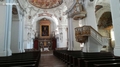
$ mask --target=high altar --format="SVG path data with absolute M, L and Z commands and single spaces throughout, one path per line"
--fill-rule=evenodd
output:
M 46 50 L 54 50 L 56 47 L 56 41 L 55 37 L 52 36 L 52 33 L 54 35 L 51 31 L 51 24 L 50 20 L 49 20 L 45 18 L 44 18 L 40 20 L 38 25 L 40 26 L 39 29 L 39 36 L 35 36 L 38 37 L 34 39 L 34 49 L 45 51 Z
M 41 50 L 41 51 L 45 51 L 54 50 L 56 47 L 56 39 L 55 38 L 43 39 L 35 38 L 34 41 L 34 49 Z

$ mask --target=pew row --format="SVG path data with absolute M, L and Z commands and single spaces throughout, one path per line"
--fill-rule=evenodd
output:
M 106 60 L 106 64 L 107 62 L 107 60 L 117 59 L 120 59 L 120 57 L 113 56 L 115 55 L 109 52 L 88 52 L 90 53 L 86 52 L 78 51 L 74 51 L 60 50 L 55 50 L 54 49 L 53 54 L 64 62 L 70 67 L 90 67 L 92 66 L 88 66 L 90 65 L 86 62 L 94 60 L 95 61 L 102 60 Z M 93 65 L 95 64 L 93 63 L 92 67 L 95 67 Z M 117 62 L 116 60 L 114 61 Z M 112 61 L 111 62 L 112 64 Z
M 39 66 L 39 62 L 41 54 L 40 51 L 31 51 L 31 52 L 17 53 L 11 55 L 13 56 L 4 57 L 0 57 L 0 67 L 38 67 Z

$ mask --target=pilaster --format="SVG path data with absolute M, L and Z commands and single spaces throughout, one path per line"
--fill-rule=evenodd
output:
M 115 42 L 114 55 L 119 56 L 120 56 L 120 51 L 119 53 L 120 49 L 120 40 L 119 42 L 120 38 L 120 34 L 119 36 L 120 32 L 119 30 L 120 28 L 120 22 L 119 24 L 120 20 L 120 0 L 117 0 L 113 1 L 115 0 L 110 0 L 111 12 L 112 14 L 113 26 L 114 31 L 115 35 Z
M 68 50 L 73 50 L 74 45 L 73 40 L 73 29 L 72 20 L 73 20 L 70 16 L 70 12 L 68 15 Z

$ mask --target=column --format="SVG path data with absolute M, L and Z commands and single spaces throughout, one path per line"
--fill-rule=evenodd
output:
M 22 20 L 21 25 L 21 37 L 22 35 L 21 40 L 21 47 L 20 45 L 21 49 L 21 52 L 25 52 L 24 47 L 24 37 L 23 39 L 24 35 L 24 26 L 25 28 L 24 21 L 24 12 L 22 15 L 22 19 L 21 22 Z
M 119 32 L 120 26 L 120 0 L 110 0 L 111 11 L 112 15 L 113 25 L 113 27 L 115 35 L 115 42 L 114 55 L 119 56 L 120 56 L 120 51 L 119 53 L 120 49 L 120 30 Z
M 4 3 L 4 5 L 0 5 L 0 10 L 1 8 L 0 13 L 0 19 L 1 17 L 0 24 L 1 22 L 0 27 L 0 56 L 10 56 L 12 53 L 10 48 L 11 40 L 11 28 L 12 14 L 12 5 L 5 5 L 5 3 L 10 3 L 13 1 L 11 0 L 5 0 L 2 2 L 0 3 Z
M 75 34 L 75 28 L 78 27 L 79 27 L 79 20 L 73 20 L 72 24 L 73 26 L 73 40 L 74 46 L 73 50 L 80 50 L 80 43 L 76 41 Z
M 5 39 L 7 38 L 4 36 L 8 34 L 5 33 L 6 31 L 5 27 L 8 25 L 5 20 L 8 19 L 6 17 L 6 13 L 7 11 L 6 10 L 7 6 L 1 5 L 0 6 L 0 10 L 1 8 L 0 13 L 0 20 L 1 18 L 0 23 L 0 56 L 6 56 L 6 42 L 5 44 L 6 40 Z M 6 1 L 2 2 L 0 2 L 1 3 L 6 3 Z
M 73 31 L 72 18 L 70 17 L 68 17 L 68 50 L 73 50 L 74 45 L 73 42 Z
M 82 21 L 84 25 L 88 25 L 92 26 L 95 30 L 97 30 L 97 26 L 95 14 L 95 7 L 93 2 L 95 1 L 91 2 L 89 0 L 85 0 L 85 5 L 84 6 L 87 13 L 87 14 L 86 18 L 82 20 Z
M 63 37 L 63 45 L 64 43 L 63 47 L 67 47 L 67 34 L 66 25 L 64 25 L 62 26 L 63 30 L 62 29 L 63 35 L 62 34 Z
M 29 16 L 27 15 L 25 16 L 24 17 L 24 22 L 23 26 L 24 24 L 23 31 L 24 29 L 23 34 L 23 38 L 24 42 L 23 40 L 24 49 L 29 49 L 28 45 L 29 47 L 28 42 L 28 29 L 29 25 L 28 22 L 29 22 L 27 18 Z
M 6 14 L 7 15 L 6 18 L 6 36 L 5 34 L 6 38 L 6 44 L 7 56 L 13 55 L 12 54 L 12 52 L 10 48 L 11 40 L 11 30 L 12 18 L 12 5 L 7 5 Z M 7 3 L 12 3 L 13 0 L 7 0 Z
M 11 43 L 10 48 L 13 54 L 14 53 L 19 53 L 19 32 L 20 34 L 19 29 L 19 23 L 20 25 L 19 21 L 19 17 L 15 15 L 16 16 L 12 15 L 12 20 L 11 33 Z

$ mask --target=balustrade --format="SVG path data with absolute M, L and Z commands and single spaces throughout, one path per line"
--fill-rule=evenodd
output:
M 90 36 L 91 36 L 95 39 L 101 44 L 104 45 L 108 45 L 109 41 L 107 37 L 104 37 L 100 34 L 93 28 L 90 26 L 84 26 L 80 27 L 76 27 L 75 30 L 75 35 L 76 41 L 81 43 L 85 43 L 89 35 Z

